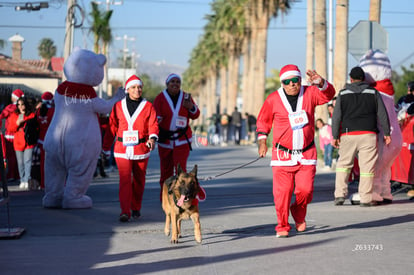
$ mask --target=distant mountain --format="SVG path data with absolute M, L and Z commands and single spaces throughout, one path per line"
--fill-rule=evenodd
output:
M 165 80 L 169 74 L 174 73 L 178 74 L 181 76 L 183 72 L 184 72 L 186 68 L 176 65 L 166 64 L 166 62 L 165 61 L 157 62 L 147 62 L 139 60 L 138 63 L 137 69 L 137 73 L 138 75 L 143 74 L 147 74 L 153 81 L 162 85 L 166 84 L 165 83 Z

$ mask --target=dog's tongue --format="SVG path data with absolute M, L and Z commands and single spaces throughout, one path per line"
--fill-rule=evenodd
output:
M 183 205 L 185 197 L 184 195 L 181 195 L 179 200 L 177 201 L 177 205 L 180 207 Z

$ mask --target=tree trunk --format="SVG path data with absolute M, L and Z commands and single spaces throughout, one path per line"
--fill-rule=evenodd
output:
M 255 56 L 257 57 L 255 58 L 257 65 L 257 70 L 254 76 L 256 82 L 255 89 L 251 91 L 254 93 L 253 106 L 254 114 L 257 115 L 260 109 L 264 102 L 265 88 L 266 69 L 267 47 L 267 40 L 268 26 L 269 18 L 267 14 L 263 14 L 260 21 L 259 26 L 257 38 L 257 46 Z
M 347 78 L 348 62 L 347 55 L 348 57 L 348 9 L 349 7 L 348 0 L 337 0 L 336 9 L 336 18 L 335 43 L 334 68 L 334 73 L 333 84 L 337 92 L 345 86 Z
M 327 47 L 326 43 L 327 39 L 326 28 L 326 0 L 316 0 L 315 11 L 315 69 L 323 78 L 327 79 Z M 325 121 L 327 121 L 328 115 L 327 108 L 326 104 L 317 107 L 315 111 L 315 118 L 321 118 Z
M 307 0 L 307 40 L 306 61 L 306 70 L 310 70 L 314 68 L 314 49 L 315 51 L 314 44 L 314 1 L 316 0 Z
M 241 93 L 242 91 L 243 112 L 250 112 L 251 108 L 250 105 L 251 98 L 251 94 L 252 94 L 248 87 L 249 72 L 250 62 L 249 41 L 246 36 L 243 43 L 242 54 L 242 68 L 243 66 L 242 78 Z
M 227 74 L 228 72 L 226 66 L 221 66 L 220 71 L 220 113 L 228 112 L 227 108 L 228 90 L 228 79 Z
M 238 89 L 239 85 L 239 76 L 240 62 L 240 58 L 233 53 L 230 54 L 228 66 L 229 71 L 228 88 L 228 92 L 227 111 L 232 112 L 237 105 Z

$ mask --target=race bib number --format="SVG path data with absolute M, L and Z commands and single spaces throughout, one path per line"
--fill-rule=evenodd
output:
M 303 128 L 307 123 L 308 125 L 308 120 L 306 112 L 303 110 L 289 114 L 289 119 L 291 127 L 294 130 Z
M 176 127 L 179 128 L 185 128 L 187 125 L 187 119 L 186 117 L 178 116 L 176 120 Z
M 136 130 L 132 130 L 130 131 L 124 131 L 123 134 L 123 145 L 126 146 L 131 146 L 138 145 L 139 143 L 139 138 L 138 131 Z

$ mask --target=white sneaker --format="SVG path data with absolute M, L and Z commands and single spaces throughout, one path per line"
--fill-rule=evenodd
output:
M 19 186 L 20 189 L 28 189 L 28 182 L 21 182 Z

